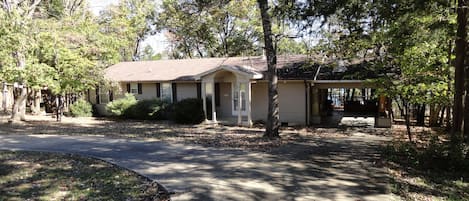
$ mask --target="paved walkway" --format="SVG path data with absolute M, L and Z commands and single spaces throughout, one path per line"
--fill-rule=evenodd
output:
M 354 133 L 351 137 L 329 138 L 320 137 L 304 142 L 286 146 L 269 153 L 262 153 L 178 144 L 170 144 L 162 142 L 111 138 L 91 136 L 20 135 L 0 135 L 0 149 L 19 150 L 31 150 L 76 153 L 97 157 L 133 170 L 156 180 L 170 190 L 177 193 L 171 197 L 175 200 L 306 200 L 398 200 L 388 193 L 387 186 L 388 177 L 382 169 L 372 167 L 373 161 L 377 159 L 376 144 L 384 138 L 363 133 Z

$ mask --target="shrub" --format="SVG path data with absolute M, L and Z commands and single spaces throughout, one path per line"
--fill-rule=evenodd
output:
M 175 104 L 172 116 L 173 116 L 173 120 L 177 123 L 186 124 L 197 124 L 202 122 L 205 118 L 202 100 L 193 98 L 189 98 L 191 99 L 185 99 Z
M 124 98 L 118 99 L 111 102 L 106 105 L 106 110 L 110 112 L 112 116 L 120 116 L 124 115 L 125 111 L 127 110 L 138 102 L 133 94 L 126 93 Z
M 169 104 L 168 102 L 160 100 L 161 99 L 154 99 L 152 100 L 141 100 L 124 111 L 123 116 L 126 118 L 132 119 L 147 120 L 159 120 L 166 119 L 165 110 L 168 108 Z
M 73 117 L 88 117 L 92 116 L 92 105 L 88 102 L 84 100 L 79 100 L 77 101 L 71 105 L 70 106 L 70 111 Z

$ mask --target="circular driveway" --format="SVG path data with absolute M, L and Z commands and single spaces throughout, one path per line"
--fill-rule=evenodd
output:
M 32 135 L 0 135 L 0 149 L 15 150 L 28 150 L 58 152 L 75 153 L 99 158 L 132 170 L 156 180 L 170 191 L 177 193 L 172 196 L 173 200 L 356 200 L 399 200 L 390 194 L 387 186 L 388 176 L 382 168 L 374 167 L 373 163 L 380 157 L 377 150 L 378 142 L 383 141 L 382 137 L 361 133 L 356 133 L 348 137 L 342 138 L 332 138 L 316 137 L 304 142 L 300 142 L 286 145 L 267 153 L 230 149 L 201 147 L 203 146 L 156 141 L 124 139 L 94 136 Z

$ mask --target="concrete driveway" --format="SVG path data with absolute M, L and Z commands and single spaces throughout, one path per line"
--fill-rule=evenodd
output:
M 268 153 L 264 153 L 231 149 L 209 148 L 201 146 L 153 141 L 121 139 L 93 136 L 20 135 L 0 135 L 0 149 L 15 150 L 30 150 L 75 153 L 97 157 L 132 170 L 156 180 L 169 190 L 177 193 L 171 197 L 175 200 L 311 200 L 399 200 L 391 194 L 387 188 L 388 177 L 383 169 L 375 167 L 374 163 L 379 157 L 377 147 L 384 137 L 357 132 L 347 137 L 336 138 L 314 137 L 309 140 L 284 146 Z

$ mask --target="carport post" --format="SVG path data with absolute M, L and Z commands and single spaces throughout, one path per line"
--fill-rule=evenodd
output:
M 205 118 L 205 122 L 207 122 L 207 110 L 206 95 L 206 83 L 203 81 L 202 80 L 201 87 L 201 96 L 203 103 L 203 109 Z
M 247 105 L 247 117 L 248 121 L 247 124 L 250 128 L 252 126 L 252 122 L 251 105 L 251 86 L 252 86 L 250 81 L 249 80 L 246 84 L 247 96 L 246 107 Z
M 217 119 L 216 114 L 217 116 L 216 109 L 215 92 L 215 83 L 213 78 L 211 81 L 211 97 L 212 105 L 211 103 L 212 107 L 212 119 L 213 123 L 217 123 Z
M 315 87 L 313 87 L 312 90 L 312 119 L 311 117 L 312 124 L 320 124 L 321 122 L 320 112 L 319 103 L 319 89 Z
M 242 99 L 241 94 L 242 96 L 241 89 L 241 83 L 238 79 L 236 93 L 238 93 L 238 104 L 237 108 L 238 114 L 238 125 L 241 125 L 242 121 L 241 112 L 242 103 Z

